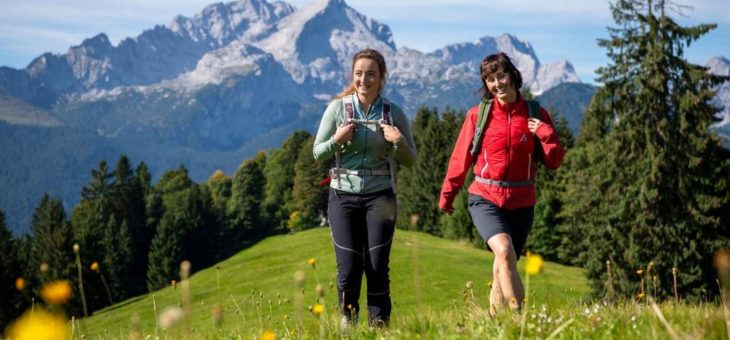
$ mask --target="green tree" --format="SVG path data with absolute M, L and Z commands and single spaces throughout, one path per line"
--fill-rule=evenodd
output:
M 230 246 L 239 247 L 247 236 L 258 236 L 266 231 L 262 227 L 259 214 L 261 210 L 261 205 L 264 195 L 265 177 L 264 179 L 263 169 L 266 163 L 266 153 L 260 152 L 252 158 L 243 162 L 233 176 L 231 194 L 228 207 L 228 226 L 227 239 L 231 242 Z
M 149 267 L 147 271 L 147 283 L 149 292 L 165 287 L 172 280 L 179 280 L 179 267 L 180 263 L 183 259 L 182 242 L 182 234 L 179 229 L 185 227 L 184 221 L 180 221 L 178 217 L 172 214 L 165 214 L 159 222 L 157 232 L 151 241 L 149 257 Z
M 0 329 L 4 329 L 7 324 L 22 313 L 22 294 L 15 289 L 15 283 L 17 279 L 24 277 L 20 274 L 21 264 L 18 252 L 18 245 L 5 225 L 5 218 L 4 213 L 0 210 L 0 254 L 4 254 L 0 258 L 0 301 L 3 301 L 3 308 L 0 308 Z M 23 278 L 25 281 L 29 278 Z
M 717 136 L 709 129 L 717 109 L 710 104 L 713 86 L 726 79 L 708 74 L 707 69 L 684 60 L 683 51 L 716 25 L 680 26 L 667 15 L 671 3 L 660 1 L 618 0 L 610 6 L 618 28 L 609 28 L 610 38 L 599 40 L 599 45 L 606 48 L 611 64 L 598 70 L 602 87 L 595 96 L 584 120 L 576 149 L 568 159 L 570 174 L 566 179 L 566 193 L 575 195 L 563 197 L 565 223 L 583 237 L 582 258 L 596 292 L 601 293 L 606 279 L 605 262 L 611 260 L 615 287 L 625 294 L 636 294 L 641 278 L 635 270 L 653 265 L 651 274 L 657 276 L 661 295 L 671 294 L 673 266 L 679 270 L 678 284 L 680 293 L 695 297 L 717 291 L 710 262 L 715 248 L 728 245 L 728 181 L 730 177 L 730 161 Z
M 282 144 L 280 148 L 272 151 L 266 162 L 264 170 L 265 183 L 264 190 L 265 193 L 262 205 L 262 216 L 273 229 L 280 232 L 284 231 L 287 222 L 291 214 L 289 201 L 292 202 L 292 192 L 294 185 L 294 180 L 295 172 L 294 165 L 297 161 L 298 156 L 304 142 L 311 137 L 311 133 L 301 130 L 296 130 Z M 319 176 L 326 177 L 326 172 Z
M 320 223 L 320 216 L 326 215 L 327 203 L 327 190 L 319 185 L 321 178 L 327 174 L 327 161 L 318 161 L 314 159 L 313 150 L 314 137 L 309 137 L 301 146 L 294 167 L 295 173 L 293 182 L 292 199 L 285 204 L 289 205 L 287 210 L 299 213 L 295 224 L 291 219 L 289 225 L 296 230 L 306 229 L 318 226 Z
M 225 214 L 227 203 L 231 196 L 232 179 L 221 170 L 216 170 L 210 177 L 207 183 L 208 191 L 210 192 L 212 208 L 217 214 L 224 216 Z
M 539 165 L 536 180 L 537 202 L 535 209 L 533 226 L 527 241 L 526 249 L 538 254 L 551 261 L 560 261 L 559 253 L 562 248 L 563 235 L 571 230 L 560 229 L 561 222 L 558 215 L 562 208 L 562 204 L 558 195 L 564 190 L 561 175 L 566 171 L 561 167 L 555 171 Z M 573 146 L 573 137 L 564 116 L 553 113 L 554 126 L 558 133 L 560 141 L 564 148 L 568 149 Z
M 37 297 L 42 284 L 56 280 L 70 280 L 74 289 L 74 296 L 79 296 L 77 274 L 75 266 L 75 255 L 73 251 L 73 236 L 71 227 L 67 220 L 64 208 L 60 199 L 52 198 L 46 192 L 35 210 L 32 217 L 32 267 L 42 269 L 37 279 L 39 283 L 35 288 Z M 80 299 L 73 299 L 66 309 L 73 314 L 78 314 L 80 307 Z
M 214 257 L 210 256 L 212 249 L 206 238 L 200 235 L 204 232 L 206 218 L 205 203 L 198 186 L 190 179 L 186 168 L 182 166 L 177 169 L 165 172 L 156 187 L 148 203 L 159 219 L 153 220 L 157 231 L 151 241 L 147 277 L 148 289 L 153 290 L 160 288 L 167 284 L 170 280 L 178 278 L 180 261 L 188 259 L 196 268 L 203 268 L 211 262 Z
M 414 228 L 428 233 L 440 236 L 444 234 L 441 223 L 441 214 L 438 208 L 438 202 L 441 186 L 453 145 L 460 130 L 464 115 L 455 113 L 450 109 L 446 107 L 441 119 L 436 109 L 431 110 L 424 107 L 419 110 L 412 124 L 413 139 L 419 149 L 413 166 L 399 169 L 398 182 L 399 218 L 397 224 L 398 228 L 409 229 Z M 411 225 L 414 221 L 416 225 Z

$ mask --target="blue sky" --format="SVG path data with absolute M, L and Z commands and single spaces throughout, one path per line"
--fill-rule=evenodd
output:
M 555 1 L 535 0 L 503 1 L 481 0 L 346 0 L 349 5 L 367 16 L 389 25 L 398 46 L 405 46 L 427 52 L 454 43 L 474 41 L 481 37 L 510 33 L 531 43 L 543 63 L 566 59 L 573 64 L 582 81 L 593 82 L 595 69 L 607 63 L 604 50 L 597 46 L 596 39 L 609 37 L 606 28 L 613 25 L 608 2 L 603 0 L 571 0 Z M 43 52 L 65 53 L 67 48 L 101 32 L 106 33 L 114 45 L 126 37 L 134 37 L 155 25 L 167 25 L 175 15 L 192 16 L 214 0 L 104 0 L 100 1 L 80 0 L 0 0 L 0 65 L 21 68 Z M 717 23 L 718 27 L 688 49 L 686 55 L 690 61 L 703 64 L 712 56 L 721 55 L 730 58 L 730 0 L 675 0 L 674 3 L 689 4 L 694 8 L 684 10 L 685 17 L 671 14 L 686 26 L 701 23 Z M 298 7 L 305 6 L 313 0 L 292 0 L 286 1 Z

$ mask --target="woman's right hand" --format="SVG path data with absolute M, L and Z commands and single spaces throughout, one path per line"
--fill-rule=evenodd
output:
M 345 125 L 338 127 L 333 137 L 334 142 L 340 145 L 344 144 L 352 139 L 356 125 L 355 123 L 349 123 Z

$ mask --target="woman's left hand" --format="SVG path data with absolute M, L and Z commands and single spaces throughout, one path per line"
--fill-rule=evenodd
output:
M 529 118 L 528 121 L 528 129 L 534 134 L 541 124 L 543 124 L 542 121 L 536 118 Z
M 384 138 L 389 142 L 394 143 L 396 143 L 402 139 L 402 135 L 398 128 L 397 127 L 385 124 L 380 124 L 380 128 L 382 129 L 384 134 Z

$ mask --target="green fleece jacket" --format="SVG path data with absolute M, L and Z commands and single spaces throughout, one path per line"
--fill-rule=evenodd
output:
M 399 142 L 394 144 L 386 141 L 379 126 L 369 125 L 357 125 L 352 140 L 342 145 L 337 145 L 333 139 L 336 129 L 345 120 L 343 99 L 335 99 L 328 106 L 323 115 L 314 143 L 313 152 L 315 159 L 334 159 L 336 150 L 341 149 L 341 167 L 347 169 L 367 169 L 371 170 L 382 169 L 388 170 L 388 157 L 390 153 L 394 154 L 396 163 L 406 166 L 412 165 L 415 159 L 416 148 L 410 130 L 408 119 L 400 107 L 391 103 L 391 116 L 394 124 L 399 130 L 403 137 Z M 366 194 L 384 190 L 391 188 L 390 176 L 370 176 L 340 175 L 339 186 L 337 179 L 332 179 L 329 187 L 351 193 Z M 363 112 L 356 95 L 353 94 L 354 118 L 359 119 L 378 120 L 382 119 L 382 97 L 378 97 L 366 114 Z

